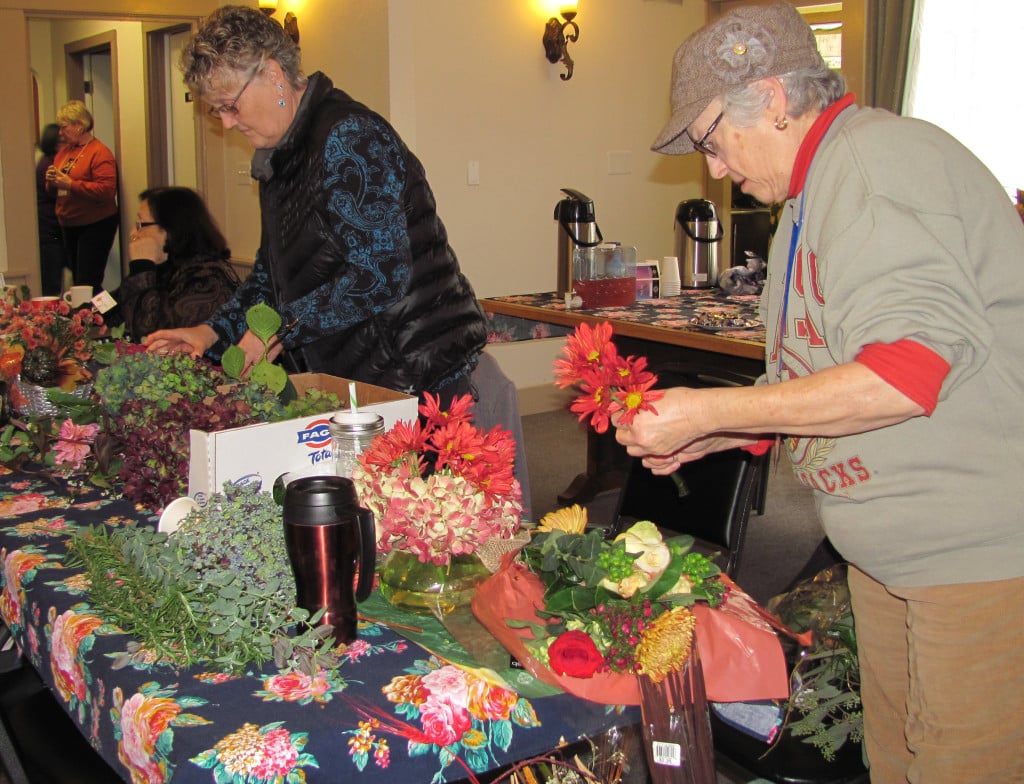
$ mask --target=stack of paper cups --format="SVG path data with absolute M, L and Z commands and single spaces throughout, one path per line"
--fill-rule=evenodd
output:
M 678 257 L 674 256 L 665 256 L 662 261 L 660 273 L 661 273 L 661 297 L 679 296 L 681 287 Z

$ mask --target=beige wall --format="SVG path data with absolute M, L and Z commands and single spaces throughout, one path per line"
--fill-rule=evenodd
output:
M 406 117 L 395 104 L 393 122 L 424 163 L 454 248 L 480 296 L 554 290 L 556 282 L 556 226 L 552 215 L 562 187 L 578 188 L 594 200 L 598 222 L 606 239 L 636 245 L 641 258 L 663 256 L 671 251 L 674 207 L 683 198 L 701 195 L 702 163 L 694 158 L 666 158 L 648 150 L 668 112 L 668 80 L 672 53 L 684 37 L 704 21 L 702 4 L 661 0 L 582 0 L 578 20 L 581 40 L 569 48 L 577 64 L 572 80 L 561 81 L 562 68 L 545 60 L 540 39 L 547 16 L 538 0 L 484 4 L 458 0 L 391 0 L 391 10 L 410 20 L 414 35 L 393 42 L 391 83 L 410 85 L 414 112 Z M 629 160 L 630 174 L 608 174 L 608 153 L 624 153 Z M 479 162 L 480 186 L 467 185 L 467 164 Z
M 702 162 L 695 156 L 673 158 L 656 155 L 647 149 L 668 114 L 668 83 L 672 54 L 684 37 L 704 23 L 706 10 L 700 0 L 581 0 L 579 41 L 569 47 L 577 66 L 570 82 L 558 78 L 564 69 L 545 60 L 540 36 L 553 4 L 545 0 L 482 3 L 472 0 L 280 0 L 277 18 L 292 10 L 298 15 L 305 69 L 325 71 L 337 84 L 390 119 L 425 166 L 456 253 L 480 296 L 552 290 L 555 286 L 556 225 L 552 215 L 562 187 L 577 188 L 593 198 L 604 238 L 637 245 L 640 258 L 659 257 L 671 252 L 673 208 L 681 200 L 702 194 Z M 247 176 L 249 150 L 239 135 L 207 129 L 206 190 L 238 257 L 253 258 L 258 242 L 256 191 Z M 0 36 L 1 62 L 11 67 L 25 61 L 24 8 L 30 0 L 0 0 Z M 30 190 L 31 159 L 24 165 L 5 149 L 9 139 L 28 145 L 27 134 L 6 132 L 0 117 L 0 176 L 9 182 L 9 165 L 18 168 L 19 190 Z M 33 250 L 35 237 L 26 243 L 23 220 L 16 231 L 0 226 L 0 241 L 20 246 L 0 260 L 0 270 L 14 267 Z M 522 385 L 549 378 L 548 346 L 542 359 L 517 359 L 515 375 Z M 80 0 L 85 7 L 156 14 L 154 0 Z M 217 3 L 182 0 L 174 13 L 202 15 Z M 629 174 L 609 174 L 609 152 L 628 160 Z M 467 165 L 479 163 L 480 185 L 467 185 Z M 57 9 L 62 0 L 32 0 L 31 6 Z M 16 105 L 29 106 L 25 93 L 14 97 Z M 6 190 L 5 222 L 10 217 L 10 194 Z
M 673 209 L 680 200 L 701 195 L 703 165 L 697 157 L 670 158 L 649 152 L 649 145 L 667 116 L 670 57 L 683 38 L 703 23 L 703 6 L 679 0 L 583 0 L 579 17 L 581 40 L 570 48 L 578 66 L 568 83 L 559 78 L 562 68 L 546 62 L 540 40 L 547 14 L 541 0 L 507 3 L 480 3 L 469 0 L 279 0 L 277 19 L 292 10 L 298 15 L 305 71 L 325 71 L 340 87 L 389 118 L 425 166 L 456 253 L 480 296 L 554 290 L 556 226 L 552 215 L 562 187 L 577 188 L 594 199 L 599 224 L 606 238 L 636 245 L 642 259 L 671 253 Z M 258 240 L 258 211 L 241 199 L 229 199 L 228 229 L 236 254 L 250 258 Z M 247 192 L 244 173 L 249 150 L 233 143 L 223 178 L 228 191 L 240 197 Z M 608 156 L 612 152 L 629 158 L 630 174 L 608 174 Z M 480 165 L 480 186 L 467 185 L 467 167 L 472 160 Z

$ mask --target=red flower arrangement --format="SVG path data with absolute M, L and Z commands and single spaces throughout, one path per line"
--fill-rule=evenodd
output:
M 425 422 L 398 422 L 389 432 L 377 437 L 371 446 L 359 456 L 353 477 L 361 503 L 375 513 L 379 551 L 404 550 L 417 556 L 419 560 L 445 566 L 453 555 L 474 554 L 481 544 L 492 537 L 510 538 L 519 528 L 522 512 L 520 484 L 513 476 L 515 444 L 510 432 L 497 426 L 486 433 L 471 425 L 472 396 L 457 397 L 447 412 L 441 411 L 438 398 L 427 393 L 425 404 L 418 408 Z
M 0 374 L 10 381 L 20 376 L 27 381 L 48 387 L 56 386 L 71 392 L 78 384 L 91 378 L 91 374 L 86 365 L 93 357 L 97 345 L 94 338 L 101 336 L 105 329 L 101 315 L 92 309 L 81 309 L 73 311 L 65 301 L 58 301 L 44 308 L 30 302 L 22 302 L 16 305 L 3 300 L 0 304 Z
M 621 413 L 621 422 L 630 424 L 638 412 L 644 410 L 658 413 L 652 404 L 664 396 L 664 391 L 652 389 L 658 378 L 647 369 L 647 360 L 643 357 L 621 357 L 612 340 L 612 326 L 605 321 L 591 327 L 586 322 L 579 325 L 563 347 L 562 352 L 566 358 L 557 360 L 554 364 L 556 384 L 560 389 L 577 385 L 581 392 L 570 406 L 570 410 L 578 415 L 580 421 L 587 422 L 599 433 L 606 432 L 613 414 Z

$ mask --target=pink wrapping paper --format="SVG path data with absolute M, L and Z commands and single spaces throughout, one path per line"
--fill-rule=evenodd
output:
M 699 654 L 703 663 L 705 684 L 708 700 L 721 702 L 788 698 L 788 673 L 781 646 L 774 629 L 788 631 L 729 580 L 723 577 L 730 589 L 728 600 L 714 610 L 702 604 L 693 607 L 697 620 L 696 634 Z M 637 679 L 633 674 L 599 673 L 588 679 L 557 675 L 530 654 L 523 641 L 532 639 L 530 628 L 514 629 L 505 624 L 506 619 L 542 623 L 534 611 L 543 608 L 543 585 L 539 578 L 509 556 L 495 574 L 478 587 L 471 606 L 478 620 L 529 672 L 540 680 L 584 699 L 605 704 L 640 705 L 640 693 Z

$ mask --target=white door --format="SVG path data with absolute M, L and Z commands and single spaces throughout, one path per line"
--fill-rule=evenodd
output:
M 195 122 L 194 106 L 177 65 L 180 61 L 181 51 L 192 35 L 188 30 L 168 35 L 166 48 L 167 58 L 163 68 L 167 83 L 166 88 L 169 104 L 167 108 L 168 126 L 168 170 L 171 176 L 170 184 L 197 189 Z

